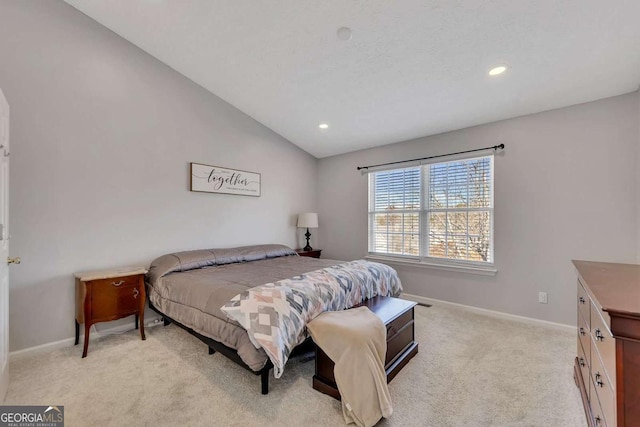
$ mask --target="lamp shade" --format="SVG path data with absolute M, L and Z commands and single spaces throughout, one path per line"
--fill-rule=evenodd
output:
M 318 217 L 317 213 L 302 213 L 298 215 L 297 228 L 318 228 Z

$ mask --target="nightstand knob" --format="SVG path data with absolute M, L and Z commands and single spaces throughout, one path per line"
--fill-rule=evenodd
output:
M 134 288 L 133 293 L 133 297 L 136 298 L 137 298 L 137 297 L 139 294 L 139 292 L 137 288 Z
M 123 280 L 118 281 L 120 282 L 112 282 L 112 285 L 117 287 L 120 286 L 126 282 Z

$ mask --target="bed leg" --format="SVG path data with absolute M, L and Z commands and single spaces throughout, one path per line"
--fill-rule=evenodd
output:
M 270 370 L 268 369 L 264 369 L 261 374 L 261 391 L 263 395 L 264 395 L 268 394 L 269 388 L 269 374 Z
M 163 317 L 163 322 L 164 326 L 169 326 L 167 325 L 171 324 L 171 321 L 169 320 L 165 317 Z
M 210 346 L 208 348 L 208 354 L 211 355 L 215 353 L 216 352 L 215 349 Z

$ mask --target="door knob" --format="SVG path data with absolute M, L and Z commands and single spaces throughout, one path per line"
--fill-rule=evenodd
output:
M 8 257 L 7 260 L 7 264 L 21 264 L 21 258 L 19 257 L 12 258 Z

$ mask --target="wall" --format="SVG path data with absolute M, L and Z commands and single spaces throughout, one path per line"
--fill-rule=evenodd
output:
M 74 292 L 72 274 L 79 270 L 149 263 L 155 256 L 179 250 L 274 242 L 297 246 L 304 240 L 294 225 L 297 212 L 315 211 L 315 183 L 299 176 L 316 176 L 316 160 L 281 137 L 64 3 L 57 1 L 36 2 L 4 1 L 0 3 L 0 85 L 11 105 L 11 256 L 22 256 L 23 264 L 11 268 L 10 313 L 10 347 L 12 351 L 73 337 Z M 188 163 L 192 161 L 260 172 L 262 176 L 262 196 L 258 198 L 188 192 Z
M 507 148 L 495 159 L 495 260 L 498 272 L 494 278 L 464 273 L 396 265 L 407 293 L 566 324 L 575 324 L 575 275 L 570 259 L 632 262 L 636 261 L 638 220 L 636 201 L 638 136 L 638 93 L 626 95 L 415 140 L 323 159 L 318 163 L 318 204 L 321 223 L 319 240 L 327 258 L 352 259 L 367 256 L 367 177 L 356 171 L 356 166 L 415 158 L 505 143 Z M 548 291 L 549 304 L 545 305 L 537 303 L 538 291 Z

